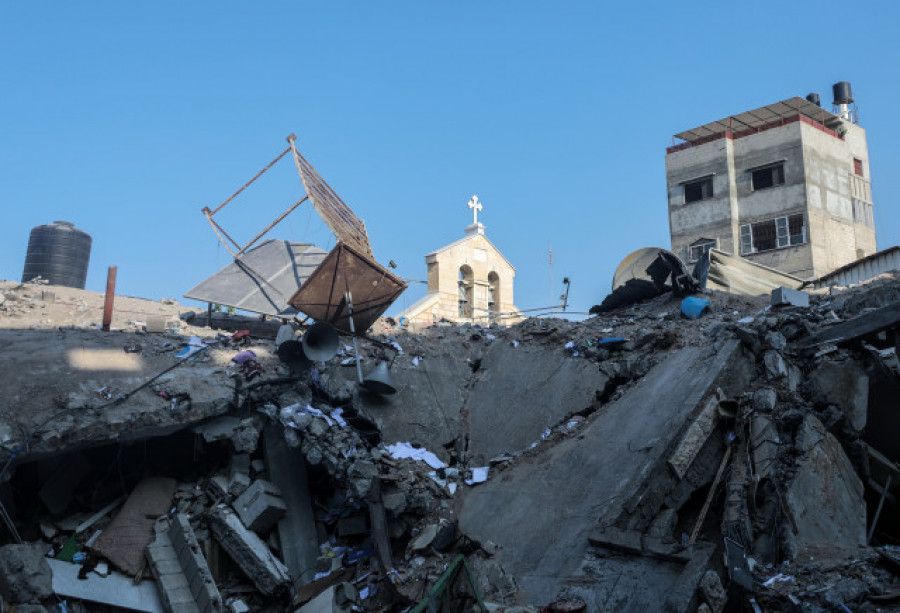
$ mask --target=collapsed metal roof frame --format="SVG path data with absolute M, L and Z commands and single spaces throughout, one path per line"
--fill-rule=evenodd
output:
M 374 258 L 364 222 L 356 215 L 299 152 L 295 144 L 296 136 L 291 134 L 287 137 L 288 147 L 226 200 L 214 209 L 205 206 L 202 211 L 218 237 L 237 263 L 266 234 L 306 200 L 310 201 L 318 214 L 336 237 L 337 244 L 316 269 L 301 284 L 289 301 L 290 306 L 315 319 L 327 321 L 342 331 L 352 332 L 344 294 L 356 292 L 354 318 L 357 327 L 363 332 L 381 315 L 406 288 L 407 284 L 378 263 Z M 246 244 L 240 245 L 213 217 L 277 163 L 290 152 L 306 193 Z

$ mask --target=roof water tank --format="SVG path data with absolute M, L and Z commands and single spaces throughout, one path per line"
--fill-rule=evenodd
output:
M 820 100 L 820 96 L 818 93 L 812 92 L 814 93 L 810 93 L 806 96 L 806 100 L 818 106 L 821 106 Z
M 51 224 L 34 227 L 30 234 L 22 280 L 23 284 L 38 277 L 48 280 L 50 284 L 84 289 L 89 262 L 92 240 L 90 235 L 76 228 L 70 221 L 55 221 Z
M 853 100 L 850 82 L 842 81 L 833 85 L 834 104 L 848 104 L 853 102 Z

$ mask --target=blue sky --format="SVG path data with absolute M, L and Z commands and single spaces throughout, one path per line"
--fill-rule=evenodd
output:
M 220 203 L 282 150 L 288 133 L 296 132 L 300 150 L 367 225 L 377 259 L 397 261 L 401 276 L 425 279 L 424 254 L 461 237 L 472 216 L 465 204 L 473 193 L 481 198 L 487 235 L 517 268 L 515 303 L 523 309 L 552 305 L 565 275 L 572 279 L 570 303 L 579 312 L 602 300 L 621 257 L 642 246 L 669 246 L 664 165 L 665 149 L 675 132 L 812 90 L 830 103 L 832 82 L 850 80 L 858 102 L 860 123 L 868 131 L 878 247 L 900 244 L 900 127 L 897 123 L 900 2 L 661 2 L 657 3 L 539 2 L 20 2 L 0 0 L 0 197 L 5 229 L 0 247 L 0 279 L 20 280 L 30 228 L 59 219 L 70 220 L 94 239 L 87 289 L 103 291 L 107 265 L 118 265 L 118 292 L 151 298 L 177 297 L 230 261 L 199 209 Z M 222 223 L 240 239 L 248 239 L 301 195 L 299 181 L 287 158 L 265 180 L 223 211 Z M 328 249 L 334 241 L 306 204 L 270 235 L 276 238 L 311 241 Z M 425 289 L 415 282 L 390 312 L 412 303 Z M 554 286 L 550 285 L 547 248 L 552 245 Z

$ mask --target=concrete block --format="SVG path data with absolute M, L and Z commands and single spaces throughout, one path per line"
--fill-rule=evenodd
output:
M 219 612 L 222 608 L 222 600 L 195 535 L 186 516 L 178 513 L 173 519 L 168 529 L 159 531 L 154 542 L 146 551 L 151 570 L 158 584 L 164 602 L 168 611 L 194 611 L 204 613 Z
M 222 547 L 262 593 L 269 596 L 284 593 L 291 584 L 290 574 L 285 566 L 256 534 L 248 530 L 233 511 L 222 505 L 210 511 L 209 515 L 211 532 Z
M 251 482 L 250 475 L 250 458 L 249 454 L 233 454 L 229 467 L 228 482 L 228 490 L 229 494 L 236 497 L 241 495 L 249 486 Z
M 288 447 L 280 425 L 270 425 L 265 428 L 263 435 L 264 441 L 265 459 L 271 481 L 280 489 L 287 507 L 287 512 L 277 525 L 281 556 L 297 585 L 312 581 L 315 574 L 314 566 L 318 551 L 319 539 L 310 495 L 307 482 L 305 459 L 301 449 Z
M 146 332 L 151 333 L 163 333 L 166 329 L 166 317 L 159 315 L 153 315 L 146 318 Z
M 280 518 L 284 516 L 287 509 L 282 499 L 280 490 L 272 483 L 259 478 L 251 484 L 242 495 L 234 501 L 233 505 L 245 526 L 256 532 L 263 533 L 268 531 Z
M 134 611 L 142 611 L 150 613 L 162 613 L 166 610 L 161 600 L 155 582 L 145 581 L 135 585 L 132 578 L 113 571 L 106 578 L 89 572 L 85 580 L 78 577 L 81 566 L 54 559 L 46 559 L 52 571 L 52 588 L 58 597 L 71 598 L 108 605 Z
M 588 540 L 591 545 L 605 548 L 624 553 L 639 555 L 643 553 L 641 534 L 635 531 L 625 531 L 610 527 L 604 528 L 599 527 L 592 530 L 588 536 Z
M 771 294 L 771 306 L 780 306 L 787 305 L 801 307 L 809 307 L 809 295 L 805 292 L 784 287 L 780 287 L 773 290 Z
M 39 543 L 27 544 L 11 544 L 0 547 L 0 599 L 14 604 L 36 601 L 49 597 L 53 591 L 51 585 L 51 573 L 45 558 L 46 547 Z

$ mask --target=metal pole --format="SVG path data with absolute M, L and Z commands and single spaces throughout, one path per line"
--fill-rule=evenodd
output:
M 363 383 L 363 377 L 361 364 L 353 315 L 352 297 L 351 292 L 348 291 L 345 296 L 347 302 L 349 323 L 352 336 L 358 381 L 359 385 Z
M 891 484 L 892 475 L 888 475 L 887 480 L 882 490 L 880 499 L 871 524 L 869 531 L 867 535 L 866 544 L 870 543 L 880 516 L 884 502 Z
M 108 273 L 104 309 L 102 327 L 102 331 L 109 331 L 112 319 L 117 272 L 117 266 L 109 266 Z

